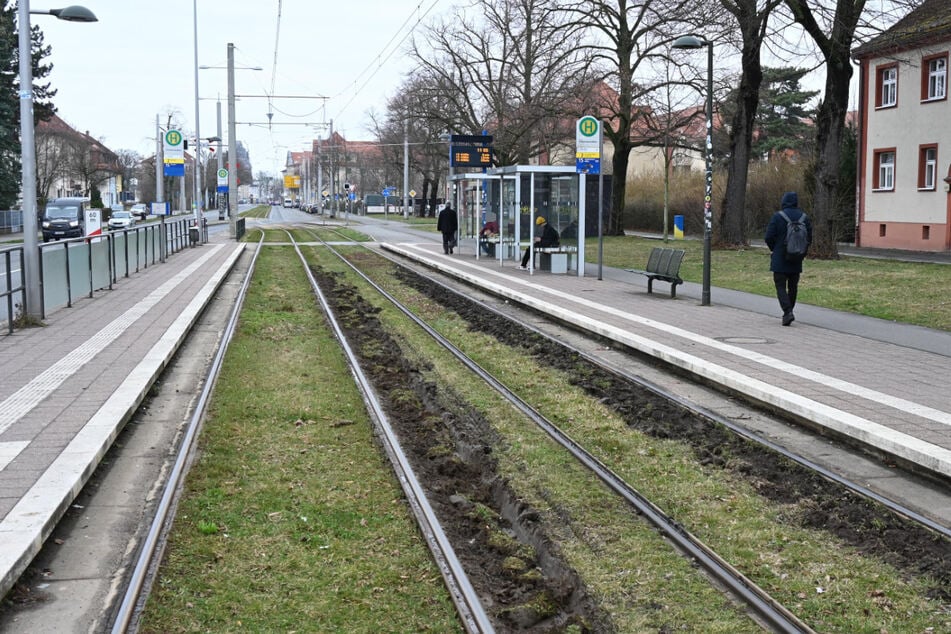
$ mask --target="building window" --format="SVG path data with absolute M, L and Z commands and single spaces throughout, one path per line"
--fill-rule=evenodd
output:
M 886 225 L 884 224 L 880 224 L 879 227 L 879 237 L 886 237 Z
M 897 65 L 893 64 L 889 65 L 877 67 L 878 89 L 876 95 L 876 108 L 893 107 L 897 105 L 897 92 L 898 70 Z
M 921 190 L 936 190 L 937 168 L 937 145 L 922 145 L 919 150 L 918 188 Z
M 947 93 L 947 85 L 948 55 L 945 53 L 940 55 L 924 58 L 922 61 L 922 100 L 925 101 L 946 99 Z
M 873 189 L 879 191 L 890 191 L 894 190 L 894 184 L 896 155 L 894 148 L 889 149 L 876 150 L 874 156 L 874 162 L 875 168 L 873 185 Z
M 931 239 L 930 238 L 930 226 L 926 225 L 925 224 L 922 228 L 922 239 L 926 241 Z

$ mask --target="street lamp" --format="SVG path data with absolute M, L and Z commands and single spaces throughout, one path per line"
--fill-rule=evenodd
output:
M 710 280 L 712 225 L 712 155 L 713 101 L 712 97 L 713 89 L 713 43 L 700 37 L 689 35 L 678 37 L 671 46 L 677 49 L 697 49 L 706 46 L 708 50 L 706 103 L 706 146 L 705 150 L 706 172 L 706 179 L 704 205 L 704 233 L 702 286 L 701 305 L 710 305 Z
M 20 0 L 18 4 L 19 89 L 22 175 L 22 222 L 24 234 L 23 265 L 23 281 L 26 292 L 23 310 L 24 315 L 40 318 L 42 314 L 39 280 L 39 259 L 36 178 L 36 160 L 33 113 L 31 30 L 29 14 L 34 13 L 44 15 L 52 15 L 62 20 L 80 22 L 94 22 L 98 20 L 92 12 L 82 6 L 72 6 L 44 11 L 30 11 L 29 0 Z

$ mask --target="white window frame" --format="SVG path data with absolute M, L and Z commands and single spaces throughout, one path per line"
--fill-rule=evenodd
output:
M 880 107 L 889 107 L 897 105 L 897 78 L 898 70 L 896 66 L 892 66 L 881 70 L 880 79 L 881 77 L 881 84 L 880 88 L 881 102 Z
M 928 91 L 927 100 L 945 99 L 947 92 L 947 57 L 938 57 L 928 61 Z
M 895 158 L 895 151 L 885 151 L 877 154 L 877 166 L 879 177 L 877 191 L 890 191 L 894 190 Z
M 922 189 L 927 190 L 933 190 L 936 188 L 937 162 L 937 149 L 933 147 L 924 148 L 923 175 L 923 185 Z

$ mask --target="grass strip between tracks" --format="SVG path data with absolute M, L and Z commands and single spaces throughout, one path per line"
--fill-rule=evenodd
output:
M 260 256 L 235 339 L 229 349 L 200 442 L 200 452 L 189 476 L 161 570 L 145 613 L 142 632 L 256 631 L 261 632 L 452 632 L 460 628 L 439 574 L 417 533 L 392 472 L 374 443 L 364 406 L 338 346 L 319 311 L 295 252 L 288 247 L 267 247 Z
M 825 532 L 800 527 L 794 519 L 807 509 L 770 503 L 757 493 L 756 484 L 716 467 L 699 465 L 691 449 L 678 442 L 650 438 L 628 428 L 615 414 L 577 388 L 561 372 L 539 366 L 526 352 L 510 349 L 489 336 L 471 330 L 458 316 L 393 279 L 388 264 L 377 264 L 371 276 L 412 307 L 454 343 L 564 429 L 598 457 L 818 631 L 850 633 L 927 632 L 947 628 L 950 619 L 938 602 L 925 599 L 926 582 L 906 579 L 881 561 L 863 557 Z M 629 512 L 540 432 L 524 422 L 430 342 L 405 332 L 415 355 L 433 364 L 432 380 L 451 386 L 490 418 L 504 439 L 495 454 L 505 475 L 528 503 L 544 514 L 569 561 L 616 619 L 619 631 L 745 632 L 751 627 L 707 587 L 705 581 L 650 530 L 643 527 Z M 333 267 L 331 260 L 316 253 L 324 266 Z M 363 256 L 360 268 L 372 267 L 370 258 Z M 399 319 L 392 319 L 393 329 L 401 329 Z M 380 319 L 388 319 L 389 309 L 384 307 Z

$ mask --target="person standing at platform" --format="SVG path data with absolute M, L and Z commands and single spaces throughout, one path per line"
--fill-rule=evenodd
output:
M 812 240 L 812 225 L 807 215 L 799 207 L 798 194 L 794 192 L 786 192 L 781 199 L 781 209 L 773 214 L 766 230 L 765 241 L 771 252 L 770 269 L 773 273 L 777 297 L 783 312 L 782 325 L 789 326 L 795 319 L 793 311 L 795 307 L 799 283 L 806 251 Z M 805 250 L 800 254 L 787 253 L 787 229 L 790 223 L 801 223 L 805 225 L 806 239 Z
M 542 232 L 540 236 L 536 235 L 534 241 L 536 245 L 527 247 L 521 262 L 521 268 L 526 269 L 533 252 L 534 246 L 540 248 L 557 247 L 560 243 L 559 234 L 557 230 L 548 223 L 544 217 L 538 216 L 536 219 L 536 226 L 541 228 Z
M 442 233 L 443 241 L 444 254 L 452 254 L 456 243 L 456 234 L 458 227 L 458 220 L 456 212 L 451 207 L 450 203 L 447 202 L 443 209 L 440 211 L 437 222 L 437 230 Z

